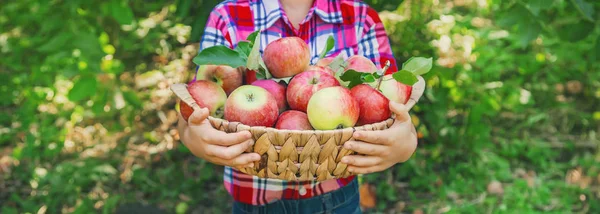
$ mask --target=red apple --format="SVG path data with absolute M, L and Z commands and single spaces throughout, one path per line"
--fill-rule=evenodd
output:
M 286 94 L 288 103 L 291 109 L 306 112 L 308 103 L 312 95 L 316 92 L 327 87 L 338 86 L 341 84 L 338 81 L 333 75 L 318 71 L 307 71 L 299 74 L 293 77 L 289 82 Z
M 244 67 L 244 68 L 241 69 L 244 74 L 243 76 L 244 76 L 245 85 L 247 85 L 251 84 L 255 81 L 257 80 L 256 73 L 254 70 L 251 70 Z
M 369 59 L 364 56 L 360 55 L 354 55 L 349 57 L 346 61 L 347 65 L 344 71 L 346 71 L 352 69 L 358 72 L 372 73 L 377 71 L 378 69 L 376 65 Z
M 330 68 L 327 66 L 312 65 L 310 66 L 309 66 L 305 72 L 308 71 L 318 71 L 327 73 L 332 75 L 335 76 L 335 72 Z
M 307 106 L 307 116 L 312 127 L 317 130 L 329 130 L 352 127 L 357 123 L 359 117 L 360 111 L 359 105 L 355 98 L 351 94 L 350 90 L 342 86 L 335 86 L 322 89 L 313 94 Z
M 410 97 L 412 90 L 412 86 L 406 85 L 395 80 L 392 76 L 392 74 L 388 74 L 383 77 L 382 82 L 379 89 L 384 96 L 390 100 L 403 104 L 406 104 Z M 375 82 L 375 86 L 376 84 L 378 82 Z
M 319 60 L 318 61 L 315 65 L 318 66 L 328 66 L 335 58 L 336 57 L 325 57 Z
M 197 81 L 190 83 L 187 88 L 189 92 L 192 97 L 200 107 L 208 108 L 210 116 L 218 118 L 223 118 L 224 111 L 224 107 L 227 97 L 226 93 L 220 86 L 213 82 L 206 80 L 197 80 Z M 193 113 L 193 109 L 182 101 L 180 101 L 180 110 L 183 117 L 187 122 L 189 116 Z
M 274 78 L 280 78 L 291 77 L 304 71 L 309 65 L 310 61 L 310 49 L 305 41 L 298 37 L 285 37 L 276 40 L 266 45 L 264 52 L 262 57 L 267 68 Z
M 279 110 L 274 96 L 265 89 L 258 86 L 250 85 L 242 85 L 233 91 L 226 100 L 224 115 L 226 120 L 231 121 L 239 122 L 246 125 L 253 126 L 258 126 L 273 127 L 278 117 Z
M 194 111 L 192 107 L 191 107 L 181 100 L 179 102 L 180 108 L 180 112 L 182 116 L 185 121 L 188 121 L 189 118 L 193 112 Z
M 372 87 L 366 84 L 361 84 L 354 86 L 351 90 L 351 95 L 355 98 L 358 103 L 360 110 L 360 114 L 356 125 L 361 125 L 370 124 L 383 121 L 391 117 L 391 111 L 389 108 L 389 100 L 381 93 Z
M 308 120 L 308 117 L 306 113 L 300 111 L 294 110 L 290 110 L 283 112 L 279 117 L 274 128 L 284 130 L 282 129 L 289 130 L 313 130 L 313 129 Z
M 243 84 L 243 75 L 241 69 L 231 67 L 226 65 L 203 65 L 199 67 L 197 77 L 198 80 L 208 80 L 216 83 L 224 89 L 227 95 L 228 95 L 235 89 Z
M 286 96 L 286 84 L 284 81 L 276 82 L 274 80 L 270 79 L 260 79 L 262 80 L 257 80 L 252 83 L 251 85 L 253 85 L 261 87 L 265 89 L 271 93 L 274 97 L 277 102 L 278 108 L 280 113 L 285 111 L 287 107 Z

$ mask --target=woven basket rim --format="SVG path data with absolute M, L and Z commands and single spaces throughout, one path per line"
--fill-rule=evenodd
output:
M 366 127 L 370 126 L 374 126 L 386 124 L 396 119 L 391 117 L 379 122 L 369 124 L 365 124 L 360 126 L 347 127 L 342 129 L 324 130 L 320 130 L 316 129 L 312 130 L 300 130 L 278 129 L 273 127 L 261 126 L 251 126 L 241 123 L 242 122 L 230 121 L 212 116 L 208 116 L 208 119 L 212 122 L 233 124 L 237 124 L 238 129 L 253 131 L 251 130 L 263 130 L 267 132 L 271 132 L 281 134 L 310 134 L 329 133 L 333 134 L 351 130 L 354 131 L 358 130 L 362 130 Z

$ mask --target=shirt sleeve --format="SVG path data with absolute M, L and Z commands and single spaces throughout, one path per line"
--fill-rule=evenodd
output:
M 358 54 L 359 54 L 371 59 L 375 63 L 378 68 L 383 68 L 385 64 L 389 59 L 391 65 L 385 74 L 389 74 L 397 71 L 398 69 L 391 47 L 389 39 L 382 22 L 377 12 L 372 8 L 367 6 L 364 22 L 363 34 L 358 41 Z
M 233 44 L 229 32 L 229 18 L 223 13 L 221 11 L 223 6 L 217 5 L 211 12 L 207 20 L 204 30 L 204 32 L 200 40 L 199 48 L 199 52 L 206 48 L 214 46 L 223 45 L 232 48 Z M 196 81 L 199 66 L 197 66 L 193 81 Z

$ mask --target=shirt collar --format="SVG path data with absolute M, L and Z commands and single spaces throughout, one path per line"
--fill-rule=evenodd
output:
M 312 19 L 315 13 L 322 20 L 327 23 L 343 23 L 342 13 L 339 0 L 315 0 L 312 7 L 309 11 L 307 18 Z M 266 28 L 272 26 L 275 22 L 283 17 L 283 10 L 280 6 L 279 0 L 255 0 L 254 3 L 257 4 L 259 12 L 254 12 L 258 19 L 264 23 Z

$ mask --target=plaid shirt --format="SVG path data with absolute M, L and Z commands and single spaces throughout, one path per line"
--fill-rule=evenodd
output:
M 238 42 L 246 39 L 248 35 L 257 30 L 261 29 L 260 48 L 261 54 L 267 44 L 281 37 L 294 36 L 302 38 L 308 44 L 311 51 L 311 64 L 315 64 L 330 35 L 334 37 L 336 41 L 334 47 L 326 56 L 336 56 L 340 54 L 345 58 L 354 55 L 362 55 L 371 59 L 380 69 L 388 59 L 391 63 L 388 73 L 397 72 L 397 66 L 383 25 L 376 11 L 360 0 L 315 0 L 307 16 L 300 24 L 299 29 L 294 29 L 277 0 L 227 0 L 214 7 L 207 21 L 204 34 L 200 43 L 200 49 L 216 45 L 225 45 L 234 49 Z M 224 186 L 236 201 L 257 205 L 265 204 L 277 199 L 300 199 L 312 197 L 338 189 L 351 182 L 354 177 L 335 179 L 319 182 L 292 182 L 274 179 L 264 179 L 245 174 L 229 167 L 225 167 L 224 180 Z

